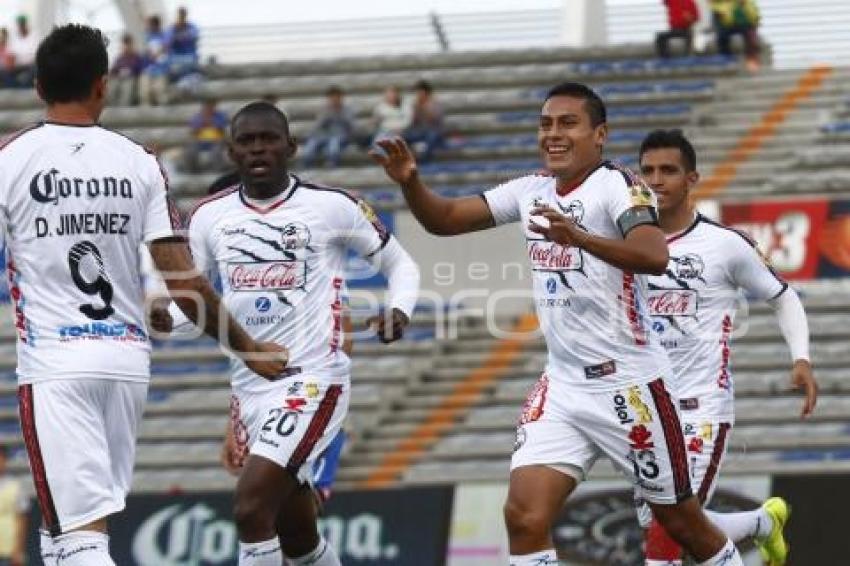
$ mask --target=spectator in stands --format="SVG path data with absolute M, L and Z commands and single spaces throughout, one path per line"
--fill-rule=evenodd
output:
M 403 133 L 404 139 L 418 151 L 420 163 L 426 163 L 432 160 L 434 151 L 442 145 L 444 140 L 443 112 L 433 93 L 433 87 L 427 80 L 419 80 L 415 86 L 415 96 L 411 111 L 411 120 L 410 124 Z
M 31 88 L 34 80 L 34 70 L 35 56 L 38 45 L 38 41 L 34 34 L 30 30 L 27 17 L 21 14 L 16 20 L 17 29 L 17 33 L 11 42 L 11 51 L 14 57 L 14 68 L 13 73 L 15 86 L 23 88 Z
M 340 162 L 342 152 L 352 139 L 355 127 L 355 120 L 353 112 L 345 105 L 343 90 L 337 86 L 330 86 L 326 92 L 326 107 L 318 116 L 314 127 L 305 145 L 303 158 L 305 166 L 312 166 L 316 163 L 319 153 L 323 152 L 328 164 L 338 166 Z
M 9 45 L 9 37 L 8 28 L 0 28 L 0 87 L 6 87 L 11 86 L 12 76 L 12 72 L 14 69 L 14 56 Z
M 669 31 L 659 32 L 656 36 L 656 50 L 659 57 L 666 58 L 670 57 L 669 44 L 671 39 L 680 39 L 684 41 L 686 54 L 690 55 L 692 51 L 694 26 L 699 20 L 699 10 L 695 0 L 663 0 L 667 10 L 669 26 Z
M 24 492 L 22 483 L 18 480 L 7 475 L 8 448 L 0 444 L 0 566 L 23 566 L 28 521 L 29 501 Z
M 189 21 L 186 7 L 179 7 L 177 19 L 165 35 L 165 41 L 169 63 L 169 71 L 172 81 L 179 82 L 183 77 L 198 72 L 198 49 L 199 29 Z
M 397 86 L 388 86 L 384 92 L 384 96 L 382 100 L 373 110 L 373 119 L 374 131 L 372 140 L 390 136 L 400 136 L 411 122 L 411 106 L 403 104 L 400 91 Z
M 165 40 L 165 34 L 163 33 L 159 16 L 153 15 L 148 18 L 145 36 L 145 65 L 139 78 L 139 88 L 140 100 L 143 105 L 150 105 L 167 104 L 169 100 L 168 67 L 168 58 Z
M 114 100 L 121 106 L 130 106 L 135 104 L 137 99 L 138 80 L 144 65 L 144 60 L 140 53 L 135 49 L 133 36 L 127 32 L 122 38 L 122 49 L 110 72 L 110 80 Z
M 757 29 L 760 22 L 760 13 L 754 0 L 711 0 L 711 6 L 714 24 L 716 30 L 718 50 L 723 55 L 732 56 L 731 42 L 734 35 L 740 35 L 743 39 L 745 47 L 746 63 L 748 70 L 756 72 L 759 68 L 759 58 L 760 50 Z
M 229 164 L 225 157 L 226 143 L 225 145 L 226 130 L 229 120 L 228 116 L 217 107 L 217 101 L 213 99 L 206 99 L 202 104 L 200 111 L 191 119 L 190 124 L 193 140 L 185 151 L 185 168 L 187 172 L 196 173 L 202 170 L 211 170 L 220 171 L 226 169 Z

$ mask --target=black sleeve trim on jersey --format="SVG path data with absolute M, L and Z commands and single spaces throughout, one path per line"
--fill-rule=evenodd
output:
M 640 225 L 652 225 L 659 226 L 657 212 L 653 207 L 645 206 L 638 206 L 627 209 L 617 220 L 617 225 L 624 239 L 631 230 Z
M 785 281 L 780 279 L 782 286 L 779 292 L 777 292 L 774 296 L 767 300 L 772 301 L 778 298 L 786 292 L 789 288 L 789 284 Z
M 762 254 L 754 240 L 747 234 L 742 231 L 720 223 L 705 217 L 701 219 L 713 226 L 730 232 L 742 238 L 764 261 L 766 269 L 783 285 L 782 289 L 774 298 L 782 294 L 786 289 L 789 286 L 782 276 L 777 273 L 773 267 Z
M 386 247 L 392 238 L 392 234 L 387 231 L 387 237 L 381 239 L 380 245 L 372 252 L 366 255 L 364 259 L 370 259 L 376 255 Z
M 173 235 L 171 236 L 167 236 L 153 240 L 152 239 L 152 243 L 185 243 L 188 241 L 186 236 L 180 235 Z
M 484 202 L 490 214 L 491 220 L 491 226 L 495 227 L 496 223 L 495 215 L 494 215 L 491 207 L 490 206 L 485 194 L 480 192 L 479 196 Z

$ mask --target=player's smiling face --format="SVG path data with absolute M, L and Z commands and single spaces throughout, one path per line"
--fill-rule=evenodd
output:
M 604 123 L 593 127 L 584 99 L 570 96 L 553 96 L 544 103 L 539 121 L 538 142 L 546 168 L 561 181 L 571 181 L 597 164 L 601 158 L 601 150 L 607 136 L 607 127 Z
M 677 210 L 681 207 L 688 205 L 688 192 L 696 184 L 698 177 L 696 171 L 687 171 L 685 167 L 681 152 L 678 148 L 659 148 L 647 150 L 641 157 L 640 162 L 641 176 L 657 195 L 659 210 L 662 214 Z
M 273 114 L 254 113 L 240 116 L 234 125 L 229 150 L 230 157 L 236 165 L 241 178 L 247 189 L 257 193 L 255 197 L 272 196 L 286 187 L 286 179 L 288 174 L 287 161 L 295 152 L 294 140 L 289 136 L 288 126 Z

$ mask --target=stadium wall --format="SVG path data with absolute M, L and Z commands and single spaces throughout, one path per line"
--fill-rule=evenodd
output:
M 385 490 L 337 492 L 325 509 L 319 526 L 347 566 L 488 566 L 507 563 L 507 543 L 502 524 L 501 509 L 508 486 L 502 482 Z M 117 563 L 126 566 L 235 566 L 238 542 L 235 527 L 231 521 L 232 493 L 208 493 L 130 496 L 126 511 L 110 522 L 111 536 L 110 546 Z M 850 476 L 778 476 L 757 475 L 723 477 L 711 507 L 728 511 L 751 509 L 770 494 L 781 495 L 791 503 L 794 513 L 787 532 L 792 545 L 791 565 L 836 564 L 850 552 L 850 539 L 845 534 L 845 522 L 822 518 L 843 516 L 850 503 L 850 492 L 846 488 Z M 553 533 L 560 555 L 572 566 L 641 566 L 641 536 L 632 505 L 632 492 L 624 481 L 594 481 L 582 484 L 556 522 Z M 760 566 L 758 556 L 751 546 L 743 546 L 747 566 Z M 31 555 L 37 556 L 37 540 L 35 530 L 29 544 Z M 33 511 L 32 524 L 39 524 L 38 511 Z

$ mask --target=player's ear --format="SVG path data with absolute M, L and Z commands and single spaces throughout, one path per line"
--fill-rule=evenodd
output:
M 37 94 L 40 99 L 46 102 L 45 95 L 44 97 L 43 89 L 39 80 L 37 76 L 34 80 L 34 84 L 35 88 Z
M 235 154 L 233 142 L 231 138 L 228 138 L 226 142 L 227 153 L 229 158 L 232 163 L 236 164 L 237 162 Z
M 289 135 L 287 139 L 288 147 L 286 153 L 286 160 L 293 158 L 297 154 L 298 146 L 297 140 L 295 136 Z
M 95 81 L 92 92 L 94 99 L 100 101 L 107 99 L 108 79 L 108 75 L 104 75 Z
M 698 171 L 694 170 L 686 173 L 686 179 L 688 183 L 688 188 L 690 189 L 696 186 L 700 180 L 700 176 Z
M 608 135 L 608 126 L 607 122 L 603 122 L 595 127 L 594 136 L 596 145 L 600 146 L 604 146 L 606 144 Z

